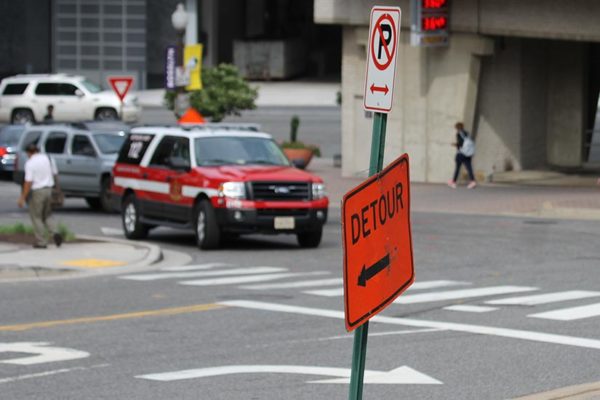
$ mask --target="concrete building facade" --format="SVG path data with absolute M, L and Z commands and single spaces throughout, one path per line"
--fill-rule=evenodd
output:
M 369 150 L 364 145 L 370 141 L 372 121 L 362 109 L 370 8 L 376 4 L 401 6 L 403 12 L 393 109 L 388 118 L 386 157 L 387 162 L 406 151 L 411 158 L 412 180 L 428 182 L 446 182 L 452 173 L 455 150 L 451 145 L 454 140 L 454 124 L 461 120 L 476 139 L 477 149 L 474 165 L 479 179 L 490 179 L 495 172 L 529 169 L 579 169 L 589 165 L 589 152 L 600 86 L 600 26 L 596 22 L 600 14 L 600 2 L 592 0 L 453 0 L 450 5 L 450 38 L 448 47 L 427 48 L 413 47 L 410 43 L 410 0 L 387 1 L 315 0 L 315 19 L 317 23 L 343 25 L 342 68 L 342 138 L 343 172 L 346 176 L 365 174 L 368 168 Z

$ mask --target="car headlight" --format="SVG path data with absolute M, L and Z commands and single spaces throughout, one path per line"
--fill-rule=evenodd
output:
M 124 99 L 124 105 L 131 106 L 137 106 L 138 104 L 138 98 L 136 97 L 129 96 Z
M 242 182 L 226 182 L 221 184 L 219 188 L 218 193 L 219 197 L 224 197 L 238 199 L 243 199 L 246 197 L 245 184 Z
M 326 193 L 325 186 L 323 183 L 313 183 L 312 186 L 312 196 L 313 200 L 321 199 L 325 197 L 326 197 Z

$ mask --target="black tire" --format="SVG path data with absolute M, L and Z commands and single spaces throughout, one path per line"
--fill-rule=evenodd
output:
M 318 247 L 321 241 L 322 237 L 322 228 L 312 231 L 303 232 L 297 234 L 297 239 L 300 246 L 304 248 L 314 248 Z
M 206 250 L 218 248 L 221 240 L 221 233 L 217 221 L 215 212 L 210 203 L 206 200 L 202 200 L 197 205 L 195 215 L 195 234 L 197 246 L 202 250 Z
M 96 110 L 95 115 L 95 119 L 97 120 L 106 121 L 119 120 L 118 115 L 116 110 L 112 108 L 100 108 Z
M 94 197 L 86 197 L 85 200 L 89 207 L 94 210 L 100 210 L 101 208 L 100 198 Z
M 102 211 L 106 213 L 114 213 L 115 211 L 112 206 L 110 186 L 110 177 L 104 177 L 101 182 L 101 187 L 99 200 Z
M 150 227 L 147 225 L 140 222 L 140 211 L 137 200 L 134 195 L 129 195 L 124 199 L 122 209 L 121 216 L 123 228 L 125 235 L 128 239 L 142 239 L 147 237 Z
M 29 109 L 17 109 L 12 112 L 11 121 L 12 124 L 20 124 L 33 123 L 35 122 L 35 118 L 33 112 Z

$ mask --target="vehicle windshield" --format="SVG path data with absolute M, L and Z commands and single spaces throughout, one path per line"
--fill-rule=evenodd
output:
M 84 80 L 80 83 L 91 93 L 98 93 L 102 91 L 102 90 L 99 86 L 92 82 L 88 80 Z
M 288 166 L 289 162 L 278 146 L 273 140 L 264 138 L 250 137 L 220 136 L 222 137 L 208 137 L 195 139 L 195 153 L 198 166 L 233 165 L 271 165 Z
M 93 136 L 100 150 L 104 154 L 116 154 L 120 151 L 121 147 L 124 142 L 126 138 L 125 133 L 117 133 L 119 134 L 111 133 L 106 133 L 100 132 L 98 133 L 94 133 Z
M 5 147 L 16 146 L 18 143 L 20 137 L 25 128 L 25 125 L 19 125 L 15 126 L 6 126 L 0 129 L 0 146 Z

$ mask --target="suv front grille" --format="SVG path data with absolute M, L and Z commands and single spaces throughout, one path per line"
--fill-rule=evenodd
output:
M 297 201 L 310 200 L 310 184 L 307 182 L 283 182 L 262 181 L 258 182 L 250 182 L 252 200 L 275 201 Z
M 283 216 L 306 217 L 309 213 L 309 209 L 257 209 L 257 215 L 260 216 L 270 217 Z

